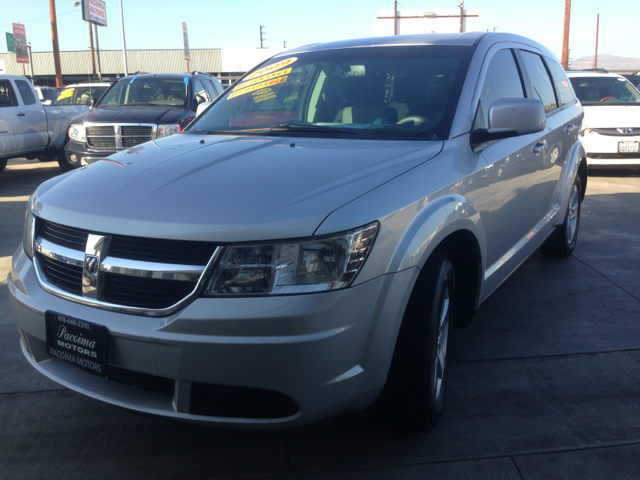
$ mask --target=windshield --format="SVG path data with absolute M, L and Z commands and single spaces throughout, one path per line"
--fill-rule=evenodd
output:
M 94 98 L 99 99 L 108 87 L 106 86 L 98 86 L 89 85 L 85 86 L 78 86 L 65 88 L 57 97 L 53 105 L 85 105 L 88 98 Z
M 188 97 L 187 93 L 188 83 L 188 78 L 176 78 L 168 79 L 160 77 L 146 77 L 135 77 L 131 79 L 119 80 L 106 94 L 98 106 L 133 105 L 138 105 L 142 104 L 153 105 L 165 105 L 183 107 L 188 107 Z
M 627 105 L 631 104 L 640 105 L 640 92 L 624 78 L 620 77 L 606 77 L 570 77 L 576 95 L 584 106 L 607 105 Z
M 188 129 L 192 131 L 206 131 L 213 134 L 223 133 L 281 135 L 285 132 L 296 132 L 301 135 L 332 133 L 350 138 L 418 138 L 432 140 L 447 138 L 470 58 L 473 52 L 472 47 L 430 46 L 394 46 L 331 50 L 303 53 L 289 57 L 273 59 L 226 90 L 219 100 Z

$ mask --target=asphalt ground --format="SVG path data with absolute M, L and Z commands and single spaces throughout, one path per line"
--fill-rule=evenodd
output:
M 578 246 L 571 258 L 552 262 L 535 253 L 481 308 L 471 326 L 452 335 L 451 366 L 445 413 L 440 423 L 428 434 L 412 434 L 397 428 L 375 409 L 294 430 L 270 432 L 215 429 L 142 416 L 107 405 L 63 388 L 36 372 L 21 355 L 17 330 L 9 312 L 6 280 L 11 256 L 21 241 L 26 199 L 40 182 L 61 173 L 57 164 L 13 159 L 0 178 L 0 478 L 52 479 L 223 478 L 382 479 L 639 479 L 640 471 L 640 171 L 596 172 L 590 175 L 582 212 Z

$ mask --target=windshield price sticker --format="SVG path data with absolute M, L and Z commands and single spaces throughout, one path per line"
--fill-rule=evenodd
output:
M 256 71 L 247 76 L 243 81 L 244 82 L 251 79 L 258 77 L 271 73 L 279 69 L 289 65 L 297 61 L 297 57 L 291 57 L 293 58 L 286 59 L 263 68 Z
M 247 87 L 270 79 L 279 77 L 284 75 L 288 75 L 292 70 L 292 68 L 287 68 L 289 69 L 284 69 L 249 81 L 245 83 L 244 82 L 234 88 L 233 91 L 236 91 Z
M 83 369 L 100 376 L 106 375 L 107 338 L 108 332 L 106 327 L 82 320 L 53 312 L 45 312 L 47 340 L 47 353 L 52 356 Z
M 232 92 L 231 94 L 226 97 L 228 101 L 229 100 L 237 96 L 252 92 L 274 85 L 285 82 L 289 76 L 279 77 L 274 79 L 259 83 L 237 91 Z

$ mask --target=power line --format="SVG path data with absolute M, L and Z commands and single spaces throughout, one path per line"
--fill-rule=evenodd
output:
M 50 19 L 50 16 L 45 16 L 47 17 L 42 17 L 25 21 L 21 22 L 17 22 L 19 23 L 26 24 L 30 22 L 33 22 L 42 20 L 46 19 Z M 71 11 L 60 13 L 57 14 L 58 17 L 64 15 L 70 14 L 76 12 L 76 10 L 71 10 Z M 6 24 L 0 26 L 0 28 L 8 26 L 12 26 L 13 23 L 16 23 L 14 22 Z

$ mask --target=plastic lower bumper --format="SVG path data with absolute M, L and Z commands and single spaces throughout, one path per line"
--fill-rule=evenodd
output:
M 384 275 L 361 285 L 340 291 L 317 294 L 279 297 L 198 299 L 173 316 L 160 318 L 126 315 L 81 305 L 47 293 L 37 283 L 32 262 L 20 248 L 14 257 L 8 283 L 13 317 L 21 331 L 23 352 L 32 365 L 46 376 L 67 387 L 96 399 L 137 411 L 196 422 L 257 428 L 274 428 L 305 424 L 343 412 L 360 410 L 374 401 L 385 383 L 400 322 L 418 270 L 412 269 L 392 275 Z M 46 343 L 45 313 L 47 309 L 104 326 L 109 330 L 107 377 L 99 377 L 51 355 Z
M 95 162 L 101 159 L 106 158 L 118 152 L 115 150 L 111 151 L 107 150 L 94 150 L 87 148 L 86 144 L 69 141 L 65 148 L 65 155 L 68 162 L 75 166 L 85 166 Z

